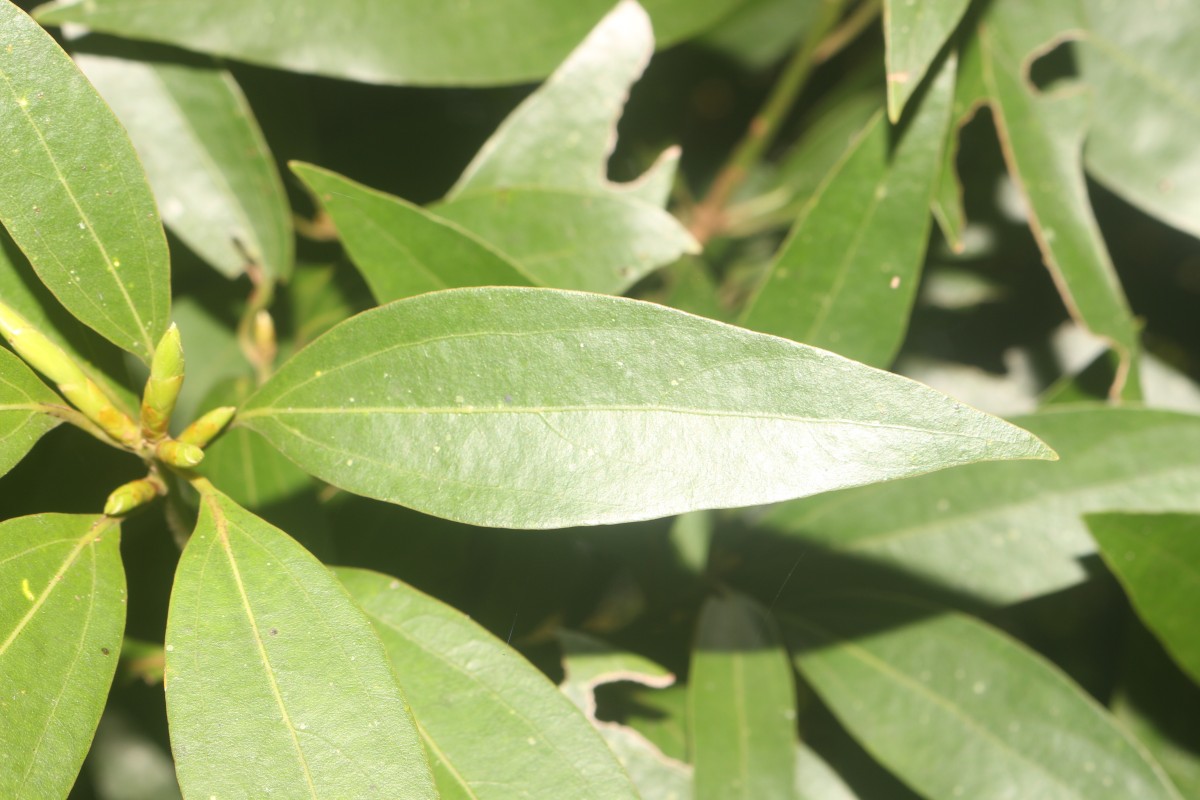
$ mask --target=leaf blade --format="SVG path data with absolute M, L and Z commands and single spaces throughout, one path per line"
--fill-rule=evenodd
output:
M 908 2 L 904 0 L 885 0 L 883 6 L 888 116 L 892 122 L 898 121 L 909 99 L 918 88 L 932 64 L 963 16 L 969 4 L 969 0 L 936 0 L 932 2 Z
M 46 405 L 63 404 L 62 400 L 39 380 L 22 361 L 5 349 L 0 349 L 0 477 L 8 472 L 36 443 L 40 437 L 58 425 L 61 421 L 45 413 L 40 407 Z

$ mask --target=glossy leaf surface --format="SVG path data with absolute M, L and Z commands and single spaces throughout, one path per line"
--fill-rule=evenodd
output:
M 524 82 L 545 76 L 612 6 L 612 0 L 580 0 L 566 4 L 555 0 L 506 0 L 484 4 L 428 3 L 423 0 L 397 0 L 381 5 L 369 0 L 353 0 L 332 5 L 316 0 L 299 0 L 290 4 L 286 16 L 272 0 L 215 0 L 201 7 L 187 0 L 64 0 L 39 9 L 39 20 L 47 24 L 80 23 L 95 30 L 163 42 L 272 67 L 374 83 L 445 85 L 489 85 Z M 709 25 L 739 4 L 740 0 L 646 0 L 664 42 L 679 40 Z M 271 36 L 260 35 L 269 28 Z
M 886 46 L 887 90 L 888 116 L 892 122 L 899 120 L 907 102 L 919 86 L 952 32 L 957 26 L 969 4 L 969 0 L 886 0 L 883 4 L 883 23 Z
M 895 146 L 892 132 L 881 113 L 875 116 L 837 163 L 806 206 L 772 265 L 762 286 L 741 319 L 748 327 L 832 350 L 876 366 L 888 365 L 904 337 L 932 223 L 929 213 L 954 91 L 955 61 L 948 58 Z
M 155 51 L 133 50 L 145 60 L 86 52 L 86 40 L 74 59 L 113 110 L 129 133 L 148 176 L 164 220 L 189 248 L 227 277 L 236 277 L 252 267 L 270 279 L 288 276 L 292 266 L 292 235 L 288 202 L 273 159 L 240 88 L 229 71 L 200 60 L 186 62 L 157 60 Z
M 96 730 L 118 660 L 125 623 L 125 578 L 119 551 L 119 529 L 113 520 L 93 515 L 40 514 L 0 522 L 0 687 L 0 795 L 9 798 L 63 798 L 70 792 Z
M 65 405 L 64 401 L 42 383 L 32 371 L 18 358 L 6 349 L 0 348 L 0 475 L 6 474 L 33 447 L 41 436 L 58 425 L 60 420 L 45 413 L 41 407 L 45 405 Z
M 166 700 L 177 773 L 184 796 L 242 797 L 275 794 L 292 797 L 431 798 L 437 797 L 413 721 L 394 679 L 385 652 L 367 620 L 328 569 L 286 535 L 215 491 L 202 497 L 200 518 L 176 571 L 166 636 Z
M 1055 464 L 1025 463 L 978 465 L 896 483 L 856 489 L 783 505 L 769 512 L 760 524 L 769 529 L 808 540 L 848 556 L 884 564 L 984 600 L 1001 603 L 1016 602 L 1071 586 L 1086 578 L 1080 559 L 1096 550 L 1080 515 L 1085 512 L 1117 509 L 1155 511 L 1200 511 L 1200 417 L 1159 411 L 1083 408 L 1048 411 L 1014 420 L 1042 438 L 1061 455 Z M 802 581 L 809 567 L 819 570 L 819 558 L 802 564 L 794 580 Z
M 1121 583 L 1139 616 L 1155 634 L 1182 669 L 1200 685 L 1200 639 L 1197 635 L 1195 612 L 1200 606 L 1200 515 L 1103 514 L 1087 516 L 1087 523 L 1106 563 Z
M 760 798 L 796 798 L 796 702 L 791 665 L 774 623 L 765 610 L 747 598 L 733 595 L 707 600 L 700 613 L 690 670 L 688 714 L 696 800 L 724 800 Z
M 461 521 L 499 526 L 546 528 L 653 518 L 698 508 L 756 504 L 985 459 L 1049 457 L 1043 444 L 1023 431 L 904 379 L 855 364 L 829 353 L 633 300 L 542 289 L 476 288 L 421 295 L 360 314 L 338 326 L 291 359 L 247 403 L 237 422 L 257 431 L 309 472 L 344 489 Z
M 614 185 L 606 176 L 608 157 L 616 142 L 616 126 L 632 85 L 645 69 L 654 45 L 647 14 L 632 0 L 623 0 L 540 88 L 514 110 L 476 155 L 436 213 L 458 222 L 513 257 L 538 283 L 558 288 L 621 293 L 648 271 L 699 248 L 681 224 L 662 209 L 674 176 L 679 150 L 668 150 L 638 181 Z
M 0 217 L 41 278 L 73 315 L 114 343 L 147 361 L 168 323 L 170 299 L 169 270 L 166 244 L 150 189 L 128 137 L 109 108 L 53 39 L 23 12 L 7 1 L 0 5 L 0 27 L 5 43 L 0 52 L 0 73 L 5 91 L 0 96 L 0 126 L 6 143 L 0 150 L 0 173 L 21 178 L 6 181 L 0 196 Z
M 511 260 L 472 234 L 396 197 L 376 191 L 327 170 L 303 163 L 292 163 L 291 168 L 317 197 L 337 228 L 339 237 L 379 304 L 436 290 L 469 286 L 500 285 L 528 286 L 532 283 Z
M 898 596 L 835 595 L 782 622 L 796 654 L 795 661 L 805 679 L 868 752 L 924 797 L 932 799 L 1033 797 L 1076 800 L 1144 798 L 1180 799 L 1160 768 L 1102 707 L 1054 666 L 1020 644 L 972 617 L 911 604 Z
M 388 651 L 400 684 L 431 755 L 440 788 L 447 782 L 452 789 L 444 794 L 487 800 L 507 798 L 637 798 L 636 791 L 599 735 L 576 708 L 532 665 L 465 615 L 391 577 L 359 569 L 339 569 L 337 575 L 370 618 Z M 483 731 L 487 746 L 480 746 Z

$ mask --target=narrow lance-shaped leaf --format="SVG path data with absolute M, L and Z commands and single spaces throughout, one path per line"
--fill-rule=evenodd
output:
M 795 798 L 796 745 L 796 702 L 791 665 L 774 623 L 765 610 L 746 597 L 735 595 L 707 600 L 701 611 L 689 675 L 689 725 L 696 800 L 751 800 L 755 798 Z
M 62 0 L 39 8 L 38 19 L 47 24 L 80 23 L 94 30 L 174 44 L 195 50 L 289 70 L 374 83 L 441 85 L 490 85 L 520 83 L 544 77 L 613 5 L 613 0 L 507 0 L 480 4 L 430 3 L 425 0 L 391 0 L 382 4 L 368 0 L 349 0 L 332 5 L 322 0 L 292 0 L 284 16 L 274 0 L 213 0 L 200 6 L 190 0 Z M 740 0 L 646 0 L 662 32 L 661 41 L 668 44 L 705 29 L 738 5 Z
M 268 279 L 286 278 L 291 270 L 293 243 L 288 202 L 271 153 L 238 84 L 229 72 L 201 59 L 165 61 L 157 51 L 125 44 L 120 56 L 106 53 L 86 38 L 76 46 L 75 61 L 127 128 L 147 173 L 165 222 L 190 249 L 227 277 L 237 277 L 251 267 Z
M 893 148 L 891 131 L 881 112 L 874 116 L 814 194 L 775 259 L 764 282 L 742 316 L 743 325 L 829 349 L 876 366 L 886 366 L 894 356 L 904 336 L 928 240 L 931 204 L 954 91 L 955 59 L 947 57 L 911 119 L 900 130 L 900 140 Z
M 918 605 L 896 596 L 833 594 L 782 621 L 803 677 L 846 727 L 871 754 L 917 792 L 930 799 L 1035 797 L 1050 800 L 1125 800 L 1129 798 L 1182 800 L 1157 763 L 1084 691 L 1050 663 L 994 629 L 967 616 Z
M 309 472 L 344 489 L 461 521 L 498 526 L 544 528 L 648 519 L 700 508 L 758 504 L 985 459 L 1052 457 L 1051 451 L 1030 434 L 910 381 L 805 346 L 635 300 L 541 289 L 475 288 L 426 294 L 366 312 L 339 325 L 292 358 L 248 401 L 236 422 L 257 431 Z
M 1059 453 L 1061 460 L 1053 465 L 1036 463 L 982 464 L 890 484 L 865 487 L 784 504 L 770 511 L 758 524 L 774 532 L 809 541 L 851 558 L 883 563 L 992 603 L 1014 603 L 1077 584 L 1088 576 L 1080 559 L 1096 552 L 1080 514 L 1113 509 L 1200 512 L 1200 416 L 1148 410 L 1107 408 L 1068 408 L 1018 418 L 1014 421 L 1042 438 Z M 812 556 L 799 562 L 794 584 L 823 580 L 823 558 Z
M 1087 524 L 1106 563 L 1121 583 L 1139 616 L 1180 666 L 1196 683 L 1200 685 L 1200 640 L 1196 625 L 1196 609 L 1200 607 L 1200 515 L 1183 515 L 1119 514 L 1088 515 Z
M 339 578 L 368 615 L 384 643 L 427 748 L 443 795 L 488 800 L 527 798 L 571 798 L 605 800 L 639 796 L 611 752 L 581 713 L 532 665 L 465 615 L 393 578 L 366 570 L 338 569 Z M 486 731 L 486 746 L 481 746 L 480 731 Z
M 969 0 L 883 0 L 883 23 L 886 51 L 888 117 L 893 123 L 899 120 L 907 102 L 920 85 L 930 67 L 961 19 L 969 4 Z
M 93 515 L 41 514 L 0 522 L 0 688 L 0 796 L 7 798 L 43 798 L 66 797 L 75 781 L 99 721 L 118 660 L 125 623 L 125 579 L 119 552 L 119 528 L 114 520 Z
M 0 476 L 9 472 L 44 434 L 58 425 L 61 420 L 46 413 L 45 405 L 66 405 L 55 393 L 43 384 L 23 362 L 7 350 L 0 348 Z
M 533 283 L 510 259 L 470 232 L 400 199 L 371 189 L 320 167 L 294 162 L 290 167 L 312 191 L 332 220 L 350 257 L 365 279 L 376 301 L 381 304 L 435 290 L 468 286 L 505 285 L 527 286 Z
M 558 288 L 621 293 L 652 269 L 700 248 L 679 222 L 662 208 L 671 186 L 680 151 L 671 148 L 638 180 L 625 184 L 612 184 L 606 175 L 608 157 L 616 142 L 616 124 L 633 82 L 641 75 L 653 50 L 653 35 L 646 12 L 632 0 L 623 0 L 599 24 L 552 76 L 511 114 L 484 145 L 436 212 L 468 228 L 515 259 L 537 283 Z
M 147 361 L 168 323 L 170 299 L 168 254 L 165 240 L 148 183 L 128 138 L 112 112 L 55 41 L 20 9 L 5 0 L 0 5 L 0 124 L 5 144 L 0 150 L 0 173 L 9 176 L 0 195 L 0 218 L 44 282 L 71 313 L 112 342 Z
M 286 797 L 427 798 L 437 797 L 413 721 L 394 679 L 385 652 L 363 614 L 328 570 L 291 538 L 212 489 L 202 495 L 200 519 L 181 557 L 175 578 L 166 635 L 166 698 L 172 745 L 181 789 L 186 797 L 247 797 L 274 794 Z

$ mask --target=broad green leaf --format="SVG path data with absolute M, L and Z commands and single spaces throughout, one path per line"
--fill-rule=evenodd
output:
M 731 800 L 735 798 L 796 798 L 796 696 L 789 656 L 767 611 L 743 596 L 709 598 L 701 610 L 689 674 L 689 706 L 688 715 L 696 800 Z
M 528 286 L 532 283 L 513 262 L 473 234 L 400 199 L 369 188 L 327 170 L 294 161 L 290 167 L 312 191 L 333 221 L 341 241 L 380 304 L 435 290 L 468 286 L 497 285 Z
M 699 508 L 756 504 L 985 459 L 1051 457 L 1051 453 L 1037 438 L 912 382 L 850 362 L 830 353 L 634 300 L 544 289 L 472 288 L 426 294 L 367 311 L 338 326 L 286 362 L 247 403 L 237 422 L 259 432 L 307 471 L 344 489 L 460 521 L 496 526 L 547 528 L 654 518 Z
M 74 53 L 75 62 L 110 105 L 130 135 L 153 188 L 163 219 L 189 248 L 227 277 L 234 278 L 253 268 L 270 280 L 290 275 L 293 246 L 289 206 L 273 158 L 241 90 L 229 71 L 202 60 L 164 61 L 152 50 L 129 48 L 131 58 L 90 52 L 85 39 Z
M 857 740 L 879 761 L 921 795 L 933 800 L 1033 797 L 1049 800 L 1182 799 L 1158 766 L 1104 709 L 1053 665 L 993 628 L 960 613 L 947 613 L 894 596 L 833 594 L 782 621 L 802 676 Z
M 881 113 L 874 117 L 842 157 L 803 210 L 759 290 L 741 318 L 746 326 L 829 349 L 873 365 L 886 367 L 902 343 L 928 240 L 931 204 L 953 95 L 955 60 L 947 58 L 913 118 L 900 132 L 900 141 L 892 146 L 893 133 Z
M 1121 583 L 1139 616 L 1148 628 L 1152 630 L 1182 669 L 1200 685 L 1200 635 L 1197 631 L 1195 611 L 1200 607 L 1200 516 L 1177 514 L 1114 514 L 1088 515 L 1086 522 L 1106 563 Z
M 1087 574 L 1079 559 L 1096 552 L 1080 514 L 1103 510 L 1200 511 L 1200 417 L 1169 412 L 1107 408 L 1068 408 L 1017 418 L 1015 422 L 1043 439 L 1060 454 L 1057 464 L 1022 463 L 977 465 L 900 482 L 857 489 L 782 505 L 767 514 L 760 526 L 832 549 L 835 554 L 877 562 L 994 603 L 1012 603 L 1055 591 L 1083 581 Z M 822 559 L 816 555 L 800 563 L 794 582 L 820 578 Z
M 1038 94 L 1025 77 L 1027 62 L 1045 42 L 1036 34 L 1054 30 L 1051 24 L 1066 10 L 1044 15 L 1045 4 L 1022 0 L 992 4 L 977 31 L 980 54 L 978 63 L 1010 174 L 1018 184 L 1029 207 L 1029 222 L 1045 261 L 1072 316 L 1095 334 L 1109 340 L 1121 363 L 1112 393 L 1132 398 L 1138 397 L 1136 359 L 1139 346 L 1137 327 L 1091 209 L 1083 172 L 1081 151 L 1092 106 L 1091 98 L 1079 91 Z
M 563 652 L 564 677 L 561 690 L 587 717 L 603 738 L 637 788 L 642 798 L 657 800 L 689 800 L 692 796 L 692 771 L 689 765 L 666 756 L 651 742 L 630 726 L 597 719 L 595 691 L 598 686 L 619 681 L 634 683 L 653 688 L 662 688 L 674 684 L 675 676 L 661 666 L 639 655 L 620 651 L 597 639 L 571 631 L 561 630 L 556 634 Z
M 147 361 L 168 323 L 170 301 L 169 268 L 166 243 L 149 186 L 128 137 L 115 116 L 54 40 L 22 11 L 6 0 L 0 4 L 0 27 L 4 42 L 0 49 L 0 74 L 6 91 L 0 95 L 0 126 L 5 133 L 0 155 L 0 173 L 10 176 L 0 197 L 0 218 L 46 285 L 73 315 L 120 347 Z
M 118 660 L 125 621 L 125 578 L 119 551 L 119 528 L 115 520 L 94 515 L 41 514 L 0 522 L 0 688 L 0 796 L 7 798 L 44 798 L 67 797 L 87 753 L 101 715 Z
M 893 122 L 899 121 L 906 104 L 920 85 L 937 56 L 957 26 L 971 0 L 883 0 L 883 26 L 886 46 L 887 92 L 888 117 Z
M 1120 195 L 1155 216 L 1195 236 L 1200 236 L 1200 153 L 1195 146 L 1194 132 L 1200 124 L 1200 75 L 1195 68 L 1194 47 L 1200 32 L 1200 4 L 1180 1 L 1161 4 L 1151 13 L 1134 3 L 1105 0 L 1084 0 L 1081 7 L 1087 23 L 1075 50 L 1083 79 L 1093 88 L 1099 111 L 1093 116 L 1084 153 L 1089 173 Z
M 61 420 L 47 414 L 44 407 L 48 405 L 65 405 L 64 401 L 42 383 L 32 371 L 18 358 L 6 349 L 0 348 L 0 475 L 7 473 L 36 443 L 44 434 L 58 425 Z
M 174 44 L 190 49 L 273 67 L 373 83 L 442 85 L 492 85 L 525 82 L 545 76 L 613 5 L 613 0 L 507 0 L 482 4 L 430 3 L 425 0 L 392 0 L 382 4 L 366 0 L 348 0 L 334 4 L 316 0 L 292 0 L 285 15 L 274 0 L 213 0 L 200 6 L 190 0 L 62 0 L 39 8 L 38 20 L 51 26 L 74 21 L 94 30 Z M 708 27 L 745 0 L 645 0 L 659 28 L 661 43 L 676 42 Z
M 178 778 L 185 797 L 257 797 L 270 794 L 285 797 L 430 798 L 437 797 L 414 725 L 382 647 L 370 624 L 332 574 L 291 538 L 212 490 L 202 496 L 200 518 L 178 564 L 165 639 L 167 711 Z
M 367 614 L 386 647 L 429 753 L 441 786 L 444 778 L 455 788 L 448 794 L 484 800 L 507 798 L 637 798 L 637 793 L 611 753 L 580 712 L 532 665 L 462 613 L 386 575 L 359 569 L 339 569 L 336 574 Z
M 653 50 L 653 35 L 647 15 L 633 0 L 623 0 L 537 91 L 516 108 L 481 149 L 435 213 L 455 221 L 505 251 L 542 285 L 620 294 L 650 270 L 699 247 L 680 223 L 662 209 L 672 183 L 679 154 L 677 147 L 665 152 L 656 164 L 635 182 L 614 185 L 606 176 L 608 158 L 615 144 L 617 123 L 633 82 L 641 75 Z

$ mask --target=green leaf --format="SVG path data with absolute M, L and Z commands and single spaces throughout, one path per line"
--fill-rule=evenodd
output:
M 38 20 L 48 25 L 77 22 L 94 30 L 170 43 L 195 50 L 273 67 L 374 83 L 441 85 L 491 85 L 526 82 L 546 76 L 612 5 L 612 0 L 507 0 L 483 4 L 429 3 L 424 0 L 393 0 L 381 5 L 370 0 L 349 0 L 332 5 L 321 0 L 293 0 L 283 16 L 274 0 L 213 0 L 202 7 L 188 0 L 61 0 L 38 8 Z M 661 27 L 660 42 L 670 44 L 710 26 L 744 0 L 647 0 L 646 4 Z
M 1200 642 L 1195 623 L 1195 610 L 1200 607 L 1200 516 L 1177 514 L 1121 514 L 1088 515 L 1086 521 L 1106 563 L 1124 588 L 1140 618 L 1155 634 L 1182 669 L 1200 685 Z
M 689 722 L 696 800 L 727 800 L 733 798 L 795 798 L 796 748 L 796 702 L 791 665 L 773 622 L 765 610 L 745 597 L 708 598 L 701 611 L 689 675 Z
M 120 56 L 89 52 L 86 38 L 74 54 L 75 62 L 110 105 L 130 135 L 150 181 L 164 221 L 189 248 L 227 277 L 237 277 L 253 267 L 268 279 L 286 278 L 292 269 L 293 247 L 289 205 L 271 154 L 243 93 L 230 72 L 203 60 L 165 61 L 153 49 L 125 47 Z
M 542 285 L 621 294 L 648 271 L 700 248 L 679 222 L 663 210 L 680 152 L 670 148 L 638 181 L 618 185 L 607 180 L 606 165 L 616 139 L 616 125 L 632 83 L 641 75 L 653 50 L 653 38 L 648 17 L 634 1 L 624 0 L 606 17 L 549 79 L 511 114 L 484 145 L 436 212 L 462 225 L 503 250 Z
M 948 57 L 920 103 L 920 108 L 900 133 L 899 143 L 892 146 L 893 133 L 880 113 L 871 120 L 809 201 L 774 261 L 763 284 L 744 312 L 742 322 L 749 327 L 826 348 L 873 365 L 887 366 L 901 344 L 916 291 L 929 234 L 931 204 L 953 97 L 955 60 Z
M 1054 94 L 1038 94 L 1026 79 L 1027 60 L 1047 41 L 1038 34 L 1057 31 L 1055 26 L 1068 24 L 1069 19 L 1057 20 L 1068 12 L 1043 13 L 1044 4 L 1023 0 L 992 4 L 977 33 L 980 56 L 978 64 L 1009 170 L 1028 204 L 1030 225 L 1046 263 L 1071 314 L 1090 331 L 1110 342 L 1121 363 L 1112 393 L 1134 399 L 1138 396 L 1136 361 L 1139 346 L 1138 329 L 1094 217 L 1083 172 L 1081 152 L 1092 104 L 1088 96 L 1078 91 L 1060 91 Z
M 179 784 L 186 797 L 244 797 L 274 794 L 287 797 L 430 798 L 437 797 L 413 721 L 394 679 L 384 650 L 365 617 L 330 572 L 291 538 L 211 489 L 202 497 L 200 518 L 179 562 L 172 594 L 166 637 L 166 701 Z
M 1181 799 L 1160 768 L 1093 699 L 1049 662 L 1001 633 L 963 614 L 947 613 L 894 596 L 831 594 L 782 623 L 796 652 L 795 661 L 804 678 L 857 740 L 879 761 L 921 795 L 933 800 L 1027 797 L 1084 800 L 1143 798 Z
M 60 420 L 47 414 L 43 408 L 47 405 L 65 405 L 64 401 L 42 383 L 32 371 L 18 358 L 6 349 L 0 348 L 0 475 L 7 473 L 36 443 L 47 432 L 60 424 Z
M 932 64 L 961 19 L 971 0 L 883 0 L 883 26 L 886 46 L 887 92 L 888 117 L 893 123 L 899 120 L 907 102 L 918 88 Z
M 832 549 L 834 553 L 887 565 L 996 604 L 1016 602 L 1074 585 L 1088 576 L 1080 559 L 1096 551 L 1080 515 L 1085 512 L 1119 509 L 1154 511 L 1200 511 L 1200 417 L 1159 411 L 1106 408 L 1082 408 L 1048 411 L 1014 420 L 1053 446 L 1062 459 L 1055 464 L 1023 463 L 977 465 L 896 483 L 862 488 L 782 505 L 766 515 L 760 526 Z M 822 559 L 814 556 L 800 563 L 795 582 L 820 578 Z
M 94 515 L 41 514 L 0 522 L 0 706 L 0 795 L 9 798 L 43 798 L 66 797 L 75 781 L 99 721 L 118 660 L 125 621 L 125 578 L 119 551 L 119 528 L 115 520 Z
M 0 97 L 0 125 L 5 131 L 5 145 L 0 150 L 0 173 L 20 178 L 7 181 L 0 197 L 0 218 L 46 285 L 72 314 L 115 344 L 147 361 L 168 325 L 170 300 L 169 267 L 166 243 L 149 187 L 129 139 L 115 116 L 54 40 L 22 11 L 6 0 L 0 4 L 0 28 L 6 32 L 0 54 L 0 73 L 7 91 Z
M 799 800 L 858 800 L 858 796 L 826 761 L 801 741 L 798 746 L 796 761 L 796 795 Z
M 451 795 L 487 800 L 505 798 L 637 798 L 637 794 L 611 753 L 580 712 L 532 665 L 465 615 L 393 578 L 366 570 L 338 569 L 338 577 L 369 616 L 386 647 L 412 711 L 440 778 L 457 784 Z M 486 731 L 486 747 L 480 736 Z
M 587 717 L 603 738 L 637 788 L 642 797 L 657 800 L 684 800 L 692 797 L 692 771 L 689 765 L 664 755 L 656 746 L 632 727 L 597 718 L 595 690 L 598 686 L 620 681 L 655 688 L 664 688 L 675 683 L 675 676 L 663 667 L 639 655 L 620 651 L 597 639 L 573 631 L 559 630 L 556 635 L 563 652 L 562 662 L 564 674 L 561 690 Z
M 1187 2 L 1173 3 L 1152 14 L 1132 3 L 1086 0 L 1081 4 L 1087 24 L 1075 50 L 1083 79 L 1093 88 L 1099 110 L 1092 118 L 1084 154 L 1089 173 L 1118 194 L 1153 215 L 1195 236 L 1200 236 L 1200 156 L 1193 134 L 1200 124 L 1200 75 L 1194 67 L 1194 44 L 1200 33 L 1200 5 Z
M 1025 432 L 909 381 L 812 348 L 637 301 L 544 289 L 472 288 L 426 294 L 365 312 L 336 327 L 283 365 L 247 403 L 237 422 L 259 432 L 307 471 L 346 490 L 474 524 L 542 528 L 648 519 L 700 508 L 756 504 L 985 459 L 1050 457 L 1051 451 Z
M 381 304 L 435 290 L 468 286 L 501 285 L 528 286 L 532 283 L 512 261 L 473 234 L 400 199 L 371 189 L 320 167 L 293 161 L 291 170 L 305 182 L 332 219 L 342 243 L 367 282 L 377 302 Z
M 816 23 L 822 4 L 821 0 L 748 0 L 699 37 L 697 44 L 735 60 L 749 70 L 758 71 L 770 68 L 772 64 L 787 54 L 788 50 Z

